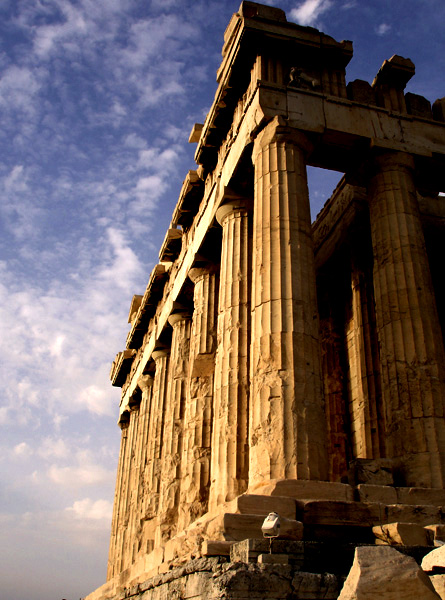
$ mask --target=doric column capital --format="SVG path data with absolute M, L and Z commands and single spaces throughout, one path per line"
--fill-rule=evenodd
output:
M 151 356 L 155 362 L 155 363 L 162 358 L 168 356 L 170 353 L 170 348 L 164 347 L 156 347 Z
M 122 431 L 128 428 L 130 419 L 130 414 L 128 410 L 124 410 L 120 415 L 118 421 L 118 425 Z
M 209 263 L 200 267 L 194 267 L 189 270 L 188 275 L 189 279 L 196 285 L 196 283 L 206 276 L 214 274 L 218 272 L 218 266 L 212 263 Z
M 172 314 L 168 317 L 168 321 L 171 326 L 173 327 L 178 323 L 185 320 L 190 319 L 191 319 L 191 312 L 188 310 L 182 310 Z
M 415 166 L 413 156 L 410 154 L 402 152 L 393 152 L 392 151 L 375 153 L 369 161 L 369 174 L 371 178 L 381 172 L 396 170 L 404 170 L 413 171 Z
M 145 374 L 140 377 L 137 381 L 137 385 L 141 390 L 143 392 L 152 387 L 154 379 L 153 376 L 149 375 L 150 374 Z
M 216 214 L 216 218 L 219 224 L 223 226 L 225 219 L 231 214 L 238 211 L 244 214 L 247 214 L 251 208 L 251 202 L 247 199 L 241 197 L 238 199 L 234 199 L 224 203 L 217 209 Z
M 312 151 L 313 145 L 304 133 L 294 128 L 288 126 L 284 118 L 280 116 L 276 116 L 273 120 L 268 123 L 263 130 L 259 133 L 254 142 L 254 146 L 252 154 L 252 159 L 255 164 L 259 152 L 265 147 L 276 142 L 287 142 L 299 147 L 306 157 Z

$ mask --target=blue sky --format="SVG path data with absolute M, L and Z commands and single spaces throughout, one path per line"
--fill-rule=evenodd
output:
M 216 90 L 215 74 L 220 62 L 223 32 L 239 1 L 199 0 L 0 0 L 0 342 L 1 346 L 0 457 L 0 590 L 4 600 L 78 599 L 104 583 L 120 431 L 116 425 L 120 390 L 111 387 L 108 376 L 114 354 L 124 348 L 131 295 L 143 293 L 187 171 L 194 168 L 194 146 L 186 143 L 193 123 L 203 122 Z M 406 89 L 426 96 L 430 101 L 445 96 L 445 3 L 441 0 L 286 0 L 267 3 L 285 9 L 289 20 L 316 27 L 337 38 L 354 41 L 354 57 L 347 70 L 348 81 L 358 78 L 371 81 L 384 60 L 396 53 L 412 59 L 418 72 Z M 340 176 L 310 171 L 310 190 L 315 215 Z

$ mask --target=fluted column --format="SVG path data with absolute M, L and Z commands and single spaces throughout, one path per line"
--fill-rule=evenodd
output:
M 445 486 L 445 427 L 444 412 L 445 390 L 445 358 L 440 326 L 421 224 L 413 174 L 414 163 L 411 156 L 401 153 L 387 153 L 375 159 L 369 187 L 369 202 L 372 240 L 374 255 L 374 277 L 376 312 L 382 375 L 382 389 L 386 419 L 386 439 L 388 456 L 394 458 L 401 466 L 407 485 L 441 487 Z
M 152 353 L 152 357 L 155 363 L 155 373 L 152 394 L 152 405 L 148 428 L 147 451 L 145 475 L 149 492 L 146 496 L 145 505 L 145 513 L 144 518 L 152 523 L 153 535 L 154 540 L 154 532 L 157 522 L 161 476 L 161 461 L 162 439 L 164 423 L 165 403 L 167 389 L 168 373 L 168 369 L 170 350 L 165 348 L 159 348 Z
M 168 388 L 165 405 L 162 441 L 162 462 L 161 483 L 158 514 L 159 524 L 155 539 L 157 545 L 167 540 L 175 534 L 177 529 L 180 483 L 182 475 L 182 461 L 183 429 L 184 414 L 187 390 L 191 320 L 190 313 L 183 311 L 171 315 L 168 320 L 173 329 L 172 338 Z
M 190 370 L 184 420 L 184 439 L 182 457 L 182 471 L 178 523 L 179 532 L 208 510 L 210 482 L 210 463 L 213 410 L 213 389 L 215 362 L 218 282 L 217 267 L 210 265 L 202 268 L 194 268 L 189 271 L 189 278 L 194 282 L 194 309 L 192 323 L 190 345 Z
M 119 425 L 121 429 L 121 439 L 115 490 L 110 542 L 107 572 L 107 581 L 120 572 L 120 561 L 122 553 L 122 536 L 123 526 L 122 511 L 123 491 L 125 488 L 125 479 L 127 475 L 125 468 L 127 461 L 128 443 L 128 429 L 129 421 L 127 411 L 121 417 L 119 421 Z
M 122 475 L 119 494 L 118 517 L 118 522 L 115 564 L 118 572 L 120 572 L 128 567 L 131 563 L 131 534 L 129 529 L 129 525 L 131 517 L 131 502 L 133 497 L 134 455 L 135 444 L 137 435 L 137 406 L 126 412 L 123 423 L 125 434 L 125 449 L 122 462 Z
M 214 407 L 214 421 L 212 443 L 210 509 L 221 503 L 232 499 L 246 490 L 248 479 L 248 441 L 247 437 L 249 384 L 248 380 L 250 313 L 249 273 L 250 269 L 249 234 L 249 217 L 245 200 L 228 202 L 217 210 L 217 218 L 223 229 L 218 311 L 218 344 L 215 366 Z
M 134 519 L 132 523 L 133 539 L 134 548 L 133 555 L 133 562 L 137 553 L 146 553 L 148 548 L 150 548 L 150 544 L 146 545 L 151 534 L 147 531 L 147 522 L 145 519 L 146 505 L 151 489 L 151 483 L 147 480 L 145 471 L 147 462 L 149 421 L 151 416 L 151 405 L 153 382 L 153 376 L 146 374 L 138 379 L 138 389 L 140 390 L 141 396 L 139 411 L 139 427 L 136 451 L 136 464 L 137 470 L 136 477 L 135 500 L 135 506 L 133 512 Z
M 344 372 L 341 357 L 341 345 L 342 339 L 333 315 L 328 313 L 321 318 L 320 325 L 323 383 L 327 430 L 327 443 L 329 463 L 329 480 L 334 481 L 341 481 L 342 477 L 347 476 L 348 470 L 349 449 L 348 440 L 348 422 L 344 388 Z
M 271 478 L 327 479 L 326 429 L 322 396 L 318 319 L 315 282 L 314 256 L 305 160 L 305 154 L 309 146 L 305 136 L 280 125 L 276 117 L 259 135 L 255 141 L 253 155 L 255 170 L 255 195 L 253 241 L 252 332 L 250 421 L 250 486 Z
M 364 270 L 361 266 L 359 252 L 355 252 L 352 258 L 351 271 L 351 313 L 346 332 L 346 346 L 349 369 L 349 383 L 348 388 L 353 458 L 362 458 L 369 459 L 385 457 L 385 418 L 381 408 L 381 394 L 380 375 L 378 361 L 378 349 L 375 330 L 374 301 L 372 290 L 372 277 L 368 269 Z

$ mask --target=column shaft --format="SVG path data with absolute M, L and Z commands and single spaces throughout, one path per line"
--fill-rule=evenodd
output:
M 384 442 L 385 420 L 381 410 L 381 396 L 380 375 L 376 362 L 378 350 L 375 337 L 373 306 L 373 298 L 369 289 L 372 285 L 363 272 L 355 263 L 355 257 L 352 262 L 351 283 L 351 312 L 349 321 L 346 325 L 346 346 L 349 369 L 348 385 L 349 407 L 350 414 L 353 457 L 369 459 L 385 457 L 385 446 Z
M 246 490 L 248 479 L 248 445 L 247 441 L 249 384 L 248 380 L 249 362 L 250 301 L 249 286 L 249 223 L 248 212 L 243 201 L 224 204 L 218 211 L 217 217 L 223 228 L 220 280 L 218 310 L 218 344 L 215 365 L 214 408 L 214 422 L 212 443 L 210 508 L 232 499 Z
M 128 437 L 128 420 L 124 419 L 120 422 L 121 430 L 121 440 L 115 491 L 111 531 L 110 545 L 109 552 L 107 574 L 107 581 L 119 572 L 119 567 L 118 563 L 123 550 L 118 546 L 120 539 L 120 532 L 122 529 L 122 514 L 121 510 L 122 498 L 122 492 L 124 488 L 124 479 L 125 475 L 124 466 L 126 462 L 127 445 Z
M 149 419 L 151 412 L 151 405 L 153 378 L 149 375 L 145 375 L 138 380 L 138 389 L 141 390 L 141 398 L 139 410 L 139 418 L 138 437 L 136 451 L 136 463 L 137 473 L 135 473 L 136 480 L 135 497 L 134 518 L 132 523 L 133 539 L 133 563 L 136 559 L 136 555 L 140 553 L 145 555 L 151 548 L 151 544 L 149 543 L 150 533 L 148 532 L 145 517 L 145 505 L 151 489 L 150 482 L 146 481 L 145 470 L 147 460 Z
M 190 373 L 187 386 L 188 390 L 184 420 L 184 438 L 182 460 L 183 465 L 179 505 L 178 530 L 180 531 L 208 510 L 210 482 L 210 463 L 213 410 L 213 389 L 215 362 L 217 306 L 217 288 L 218 278 L 215 267 L 193 268 L 188 275 L 194 283 L 194 308 L 190 344 Z
M 119 532 L 120 541 L 119 546 L 121 550 L 119 565 L 119 572 L 126 569 L 131 563 L 131 538 L 128 525 L 130 520 L 131 512 L 132 483 L 133 475 L 133 462 L 135 442 L 135 435 L 137 431 L 137 421 L 138 411 L 132 410 L 129 415 L 128 436 L 127 443 L 128 447 L 125 456 L 125 460 L 123 468 L 124 472 L 122 494 L 122 501 L 120 507 L 120 523 L 121 529 Z
M 277 125 L 275 118 L 259 135 L 254 145 L 255 194 L 253 244 L 252 336 L 250 420 L 250 485 L 272 478 L 327 479 L 326 431 L 322 390 L 313 244 L 304 152 L 307 142 L 304 137 Z
M 189 314 L 179 313 L 170 316 L 169 321 L 173 328 L 168 387 L 165 406 L 162 445 L 162 466 L 158 516 L 158 527 L 155 540 L 156 546 L 166 541 L 176 533 L 179 507 L 179 494 L 181 478 L 184 412 L 185 408 L 187 389 L 191 319 Z
M 382 155 L 375 160 L 375 172 L 370 181 L 369 200 L 372 240 L 374 255 L 374 277 L 376 312 L 382 374 L 382 388 L 386 417 L 388 456 L 396 459 L 402 469 L 407 485 L 441 487 L 445 484 L 445 463 L 444 459 L 445 437 L 444 407 L 445 395 L 445 361 L 443 343 L 420 218 L 416 192 L 412 173 L 414 164 L 411 156 L 397 153 Z
M 145 526 L 147 531 L 151 531 L 153 542 L 155 538 L 155 531 L 158 521 L 157 517 L 158 513 L 161 475 L 161 455 L 164 420 L 165 401 L 167 390 L 169 355 L 169 350 L 163 349 L 158 349 L 153 352 L 152 357 L 155 363 L 155 374 L 153 386 L 150 418 L 148 425 L 147 453 L 144 479 L 146 480 L 147 490 L 145 494 L 144 511 Z

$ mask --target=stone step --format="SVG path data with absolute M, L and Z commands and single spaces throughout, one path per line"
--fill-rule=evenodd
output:
M 440 489 L 407 487 L 396 487 L 379 485 L 361 484 L 356 487 L 356 500 L 364 502 L 377 502 L 385 504 L 425 505 L 434 506 L 445 506 L 445 490 Z
M 224 505 L 225 511 L 229 513 L 252 514 L 267 516 L 271 512 L 276 512 L 282 517 L 294 520 L 296 513 L 296 501 L 294 498 L 282 496 L 270 496 L 255 494 L 243 494 Z
M 247 539 L 242 541 L 232 543 L 230 551 L 230 561 L 257 564 L 259 556 L 267 554 L 288 556 L 288 564 L 297 570 L 314 573 L 331 573 L 344 578 L 348 574 L 353 562 L 356 544 L 352 543 L 318 541 L 293 541 L 274 539 L 270 540 L 264 539 Z M 425 555 L 431 552 L 431 548 L 423 546 L 397 546 L 396 550 L 413 558 L 420 564 Z M 363 544 L 367 546 L 375 546 L 372 544 Z
M 264 515 L 252 514 L 224 513 L 214 519 L 209 524 L 207 532 L 208 537 L 212 539 L 218 539 L 226 541 L 241 541 L 250 538 L 263 538 L 261 527 L 264 521 Z M 297 521 L 288 519 L 281 519 L 280 538 L 284 537 L 294 540 L 301 540 L 303 537 L 303 524 Z
M 428 505 L 405 505 L 401 504 L 383 505 L 379 503 L 363 502 L 351 502 L 316 500 L 297 500 L 296 518 L 306 524 L 370 527 L 377 525 L 395 522 L 415 523 L 424 526 L 428 525 L 445 523 L 445 512 L 439 507 Z
M 257 484 L 248 490 L 248 494 L 259 494 L 267 496 L 277 496 L 288 497 L 296 499 L 318 499 L 329 500 L 350 501 L 354 501 L 354 490 L 350 485 L 334 482 L 330 482 L 306 480 L 298 480 L 292 479 L 280 480 L 270 480 L 266 483 Z

